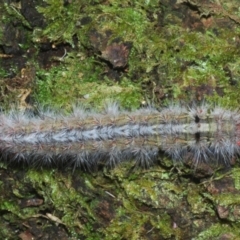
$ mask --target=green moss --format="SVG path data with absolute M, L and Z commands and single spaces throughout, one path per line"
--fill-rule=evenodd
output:
M 235 227 L 231 227 L 226 224 L 215 224 L 213 225 L 199 234 L 197 237 L 197 239 L 202 240 L 215 239 L 213 238 L 218 239 L 221 235 L 231 237 L 231 239 L 236 239 L 238 238 L 240 234 L 239 229 L 238 229 Z
M 12 3 L 9 4 L 5 3 L 4 6 L 4 8 L 7 14 L 3 14 L 2 16 L 2 20 L 5 22 L 9 22 L 14 20 L 17 21 L 21 22 L 22 26 L 26 27 L 26 28 L 30 29 L 32 28 L 28 22 L 21 13 L 20 11 L 21 7 L 20 5 Z
M 240 169 L 238 168 L 234 168 L 236 169 L 232 169 L 231 173 L 231 177 L 232 176 L 234 180 L 235 188 L 238 190 L 240 190 Z
M 74 92 L 74 96 L 80 98 L 88 95 L 87 91 L 84 91 L 85 80 L 95 83 L 91 85 L 85 87 L 92 87 L 94 92 L 101 95 L 101 92 L 110 98 L 115 94 L 121 92 L 118 100 L 128 107 L 133 103 L 134 108 L 139 104 L 142 92 L 139 85 L 134 85 L 132 89 L 122 89 L 121 83 L 116 91 L 112 85 L 112 91 L 106 92 L 102 90 L 110 85 L 106 79 L 102 82 L 100 78 L 104 65 L 96 65 L 96 57 L 87 57 L 86 50 L 83 46 L 92 47 L 89 40 L 89 32 L 94 29 L 98 33 L 103 34 L 107 31 L 111 31 L 111 36 L 108 40 L 109 44 L 114 38 L 121 38 L 125 41 L 131 41 L 133 45 L 129 59 L 127 73 L 122 78 L 128 86 L 135 82 L 141 83 L 152 82 L 156 85 L 161 85 L 163 92 L 175 99 L 183 98 L 187 101 L 192 100 L 192 96 L 187 94 L 187 100 L 185 92 L 188 87 L 196 88 L 204 85 L 214 91 L 207 97 L 210 102 L 219 102 L 223 105 L 236 107 L 238 103 L 237 96 L 239 88 L 239 84 L 232 86 L 229 77 L 224 69 L 228 67 L 234 79 L 238 82 L 239 74 L 237 68 L 239 60 L 239 49 L 235 38 L 238 27 L 233 32 L 232 29 L 219 28 L 217 32 L 212 28 L 204 32 L 191 31 L 183 29 L 178 15 L 174 15 L 170 10 L 170 6 L 154 1 L 131 2 L 125 1 L 120 3 L 114 2 L 110 4 L 100 4 L 96 1 L 76 1 L 65 6 L 62 1 L 48 0 L 46 7 L 37 8 L 44 16 L 48 24 L 45 29 L 37 31 L 41 39 L 47 38 L 54 42 L 67 42 L 74 46 L 73 37 L 77 35 L 80 54 L 84 60 L 78 67 L 75 63 L 70 67 L 73 72 L 77 69 L 84 80 L 79 82 L 84 89 L 80 92 L 75 79 L 72 83 L 70 78 L 76 78 L 66 73 L 66 76 L 75 90 L 69 89 L 65 83 L 56 91 L 66 99 L 51 99 L 61 105 L 70 99 L 65 98 L 67 91 Z M 159 21 L 161 15 L 163 27 L 158 27 Z M 40 95 L 50 96 L 44 89 Z M 85 102 L 95 102 L 99 98 L 91 98 L 91 100 Z M 223 96 L 218 94 L 217 89 L 221 89 Z M 168 24 L 169 18 L 176 24 Z M 143 96 L 152 100 L 155 96 Z M 95 84 L 100 80 L 101 85 Z
M 110 226 L 103 231 L 106 238 L 109 239 L 141 239 L 141 236 L 146 234 L 146 230 L 143 225 L 152 225 L 152 229 L 153 229 L 157 232 L 158 236 L 162 236 L 165 239 L 169 238 L 172 234 L 171 222 L 170 218 L 167 214 L 163 213 L 161 215 L 155 214 L 149 214 L 142 212 L 138 210 L 125 199 L 124 204 L 125 209 L 119 209 L 118 216 L 112 221 Z
M 72 107 L 72 105 L 80 102 L 87 106 L 98 108 L 102 108 L 107 101 L 117 101 L 122 106 L 130 109 L 139 107 L 142 100 L 141 87 L 138 83 L 132 83 L 127 79 L 123 79 L 119 84 L 114 84 L 106 78 L 103 82 L 100 78 L 101 71 L 98 67 L 94 67 L 94 59 L 79 60 L 78 58 L 74 58 L 69 66 L 60 65 L 59 67 L 52 68 L 48 71 L 39 71 L 37 84 L 36 97 L 39 103 L 43 106 L 49 106 L 58 108 L 61 107 L 68 109 Z
M 76 228 L 83 233 L 87 235 L 90 228 L 86 225 L 83 225 L 79 219 L 86 217 L 88 220 L 89 224 L 94 222 L 95 216 L 94 209 L 90 207 L 89 203 L 91 194 L 92 191 L 82 192 L 85 187 L 87 191 L 86 183 L 84 183 L 90 179 L 87 175 L 86 176 L 78 180 L 81 185 L 79 189 L 74 189 L 71 185 L 72 181 L 71 174 L 67 175 L 68 176 L 58 173 L 46 171 L 40 171 L 31 170 L 27 174 L 25 182 L 30 182 L 37 190 L 39 195 L 43 197 L 44 201 L 44 209 L 50 208 L 50 206 L 54 206 L 54 209 L 56 209 L 56 215 L 64 225 L 68 227 L 70 231 L 76 232 Z
M 81 14 L 82 8 L 84 8 L 84 5 L 88 5 L 89 1 L 75 1 L 74 4 L 69 4 L 68 6 L 64 6 L 64 2 L 60 0 L 46 0 L 47 7 L 37 7 L 38 11 L 43 14 L 48 23 L 46 28 L 42 32 L 39 28 L 35 33 L 34 40 L 35 42 L 41 41 L 41 37 L 47 36 L 48 39 L 52 42 L 58 43 L 63 42 L 67 42 L 74 46 L 72 37 L 76 32 L 76 24 L 82 15 Z

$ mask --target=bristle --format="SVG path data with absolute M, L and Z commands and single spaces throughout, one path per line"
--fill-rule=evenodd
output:
M 49 111 L 44 112 L 38 116 L 13 111 L 7 114 L 0 114 L 0 152 L 3 160 L 8 163 L 29 165 L 36 167 L 42 166 L 53 167 L 69 166 L 74 169 L 79 167 L 85 170 L 90 170 L 102 164 L 112 168 L 125 161 L 133 160 L 137 166 L 146 168 L 154 164 L 159 157 L 159 151 L 173 158 L 175 162 L 189 160 L 190 157 L 196 166 L 201 162 L 218 164 L 222 162 L 228 165 L 233 157 L 239 155 L 240 133 L 239 129 L 240 115 L 237 111 L 232 111 L 218 107 L 211 107 L 205 104 L 188 108 L 178 105 L 172 105 L 159 111 L 151 107 L 141 109 L 132 112 L 121 110 L 116 103 L 107 104 L 103 113 L 85 110 L 80 107 L 75 107 L 70 115 L 59 114 Z

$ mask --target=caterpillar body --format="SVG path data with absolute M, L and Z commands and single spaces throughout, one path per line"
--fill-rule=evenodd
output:
M 131 112 L 127 111 L 120 111 L 116 102 L 108 105 L 103 113 L 88 111 L 76 107 L 70 115 L 63 115 L 50 112 L 46 113 L 42 116 L 31 116 L 27 114 L 14 112 L 0 114 L 0 152 L 2 159 L 8 163 L 24 164 L 36 166 L 62 166 L 81 167 L 85 169 L 89 169 L 103 163 L 109 166 L 113 166 L 124 161 L 135 160 L 137 165 L 148 167 L 160 157 L 160 152 L 167 154 L 176 161 L 183 161 L 190 158 L 197 164 L 201 161 L 217 163 L 221 161 L 228 164 L 233 157 L 239 154 L 240 150 L 240 114 L 236 111 L 232 111 L 219 107 L 211 107 L 205 104 L 201 106 L 189 107 L 174 105 L 165 108 L 160 111 L 150 107 Z

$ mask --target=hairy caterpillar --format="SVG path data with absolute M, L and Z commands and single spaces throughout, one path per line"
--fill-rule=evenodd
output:
M 70 115 L 61 115 L 51 112 L 46 113 L 42 116 L 31 116 L 27 114 L 14 112 L 0 114 L 0 151 L 2 159 L 9 163 L 22 163 L 35 166 L 69 165 L 74 168 L 81 167 L 88 169 L 102 163 L 113 166 L 124 161 L 135 160 L 137 165 L 147 167 L 159 158 L 160 151 L 170 156 L 176 161 L 192 158 L 196 164 L 200 161 L 224 162 L 228 164 L 232 157 L 239 154 L 240 144 L 240 114 L 236 111 L 232 111 L 218 107 L 211 107 L 205 104 L 193 107 L 185 107 L 178 105 L 173 105 L 165 108 L 160 111 L 149 107 L 132 112 L 126 111 L 120 111 L 116 102 L 107 106 L 104 113 L 89 111 L 76 107 Z

